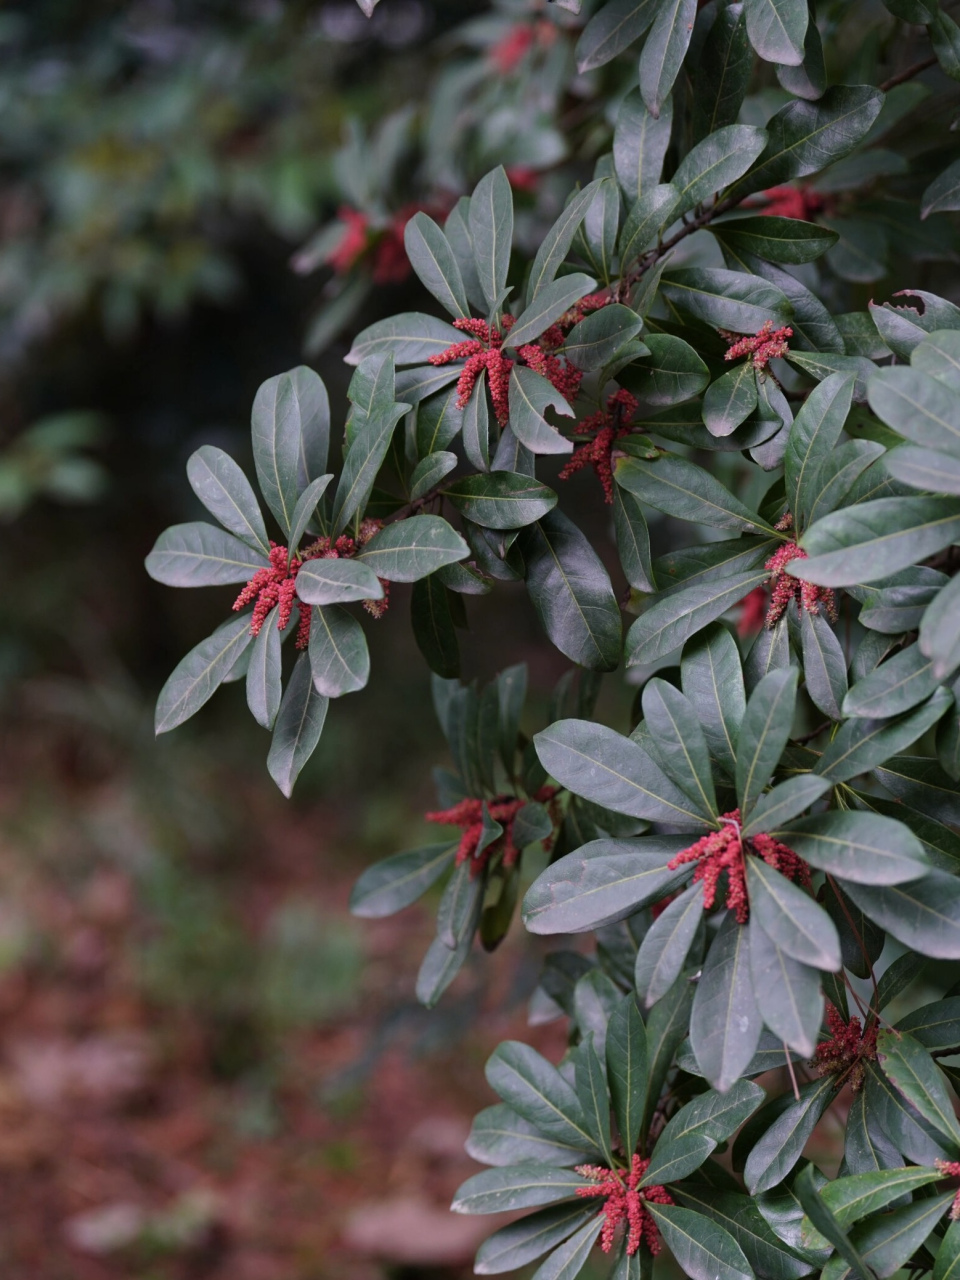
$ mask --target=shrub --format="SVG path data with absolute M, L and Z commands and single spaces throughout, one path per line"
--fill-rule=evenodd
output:
M 960 960 L 960 683 L 960 578 L 960 308 L 922 285 L 955 279 L 960 175 L 948 132 L 960 68 L 960 28 L 933 0 L 817 5 L 801 0 L 611 0 L 579 18 L 574 3 L 529 15 L 512 5 L 467 25 L 473 54 L 434 86 L 424 172 L 443 172 L 449 138 L 438 125 L 456 81 L 466 107 L 486 101 L 486 133 L 462 133 L 469 157 L 527 146 L 522 174 L 495 165 L 438 220 L 421 210 L 404 223 L 405 254 L 438 308 L 383 317 L 355 336 L 342 466 L 328 470 L 332 420 L 323 382 L 306 367 L 270 379 L 253 403 L 253 450 L 260 491 L 279 533 L 273 541 L 251 484 L 227 454 L 205 445 L 187 466 L 193 490 L 223 527 L 193 522 L 164 532 L 146 566 L 170 586 L 238 585 L 235 614 L 179 664 L 158 699 L 157 732 L 182 724 L 227 680 L 244 679 L 252 715 L 273 734 L 267 767 L 286 795 L 319 739 L 330 702 L 366 685 L 370 671 L 363 613 L 383 615 L 392 583 L 412 583 L 412 622 L 455 768 L 438 772 L 437 841 L 368 868 L 353 895 L 361 917 L 399 911 L 445 876 L 435 938 L 417 980 L 421 1000 L 437 1002 L 475 945 L 498 946 L 522 897 L 522 924 L 535 934 L 594 934 L 596 946 L 549 953 L 535 1000 L 537 1018 L 567 1018 L 570 1050 L 557 1066 L 520 1041 L 499 1046 L 486 1073 L 501 1102 L 477 1116 L 468 1150 L 489 1167 L 459 1189 L 458 1212 L 534 1211 L 493 1234 L 477 1255 L 478 1273 L 505 1272 L 544 1256 L 536 1280 L 574 1277 L 598 1243 L 619 1279 L 646 1274 L 663 1246 L 692 1280 L 952 1274 L 960 1259 L 960 1139 L 949 1056 L 960 1051 L 960 987 L 946 961 Z M 458 680 L 464 600 L 522 580 L 551 643 L 579 669 L 560 683 L 549 722 L 529 741 L 521 732 L 527 670 L 513 664 L 483 688 Z M 564 478 L 593 469 L 619 563 L 612 581 L 598 550 L 559 505 Z M 595 718 L 600 675 L 621 669 L 639 691 L 629 735 Z M 802 1152 L 828 1110 L 845 1125 L 843 1159 L 830 1180 Z M 907 301 L 868 303 L 863 285 L 888 279 Z M 522 114 L 540 84 L 555 119 Z M 527 194 L 515 244 L 514 187 Z M 622 635 L 621 601 L 635 618 Z

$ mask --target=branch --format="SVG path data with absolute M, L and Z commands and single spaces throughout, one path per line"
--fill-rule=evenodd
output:
M 882 82 L 878 87 L 884 93 L 901 84 L 911 79 L 937 64 L 938 60 L 936 56 L 932 55 L 912 65 L 903 71 Z

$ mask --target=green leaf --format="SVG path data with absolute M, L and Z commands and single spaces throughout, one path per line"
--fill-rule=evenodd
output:
M 553 1251 L 535 1272 L 531 1280 L 574 1280 L 583 1268 L 602 1226 L 602 1217 L 598 1214 L 564 1243 Z
M 935 378 L 953 391 L 960 391 L 960 334 L 955 330 L 945 329 L 935 331 L 914 348 L 910 358 L 912 367 Z
M 921 843 L 905 824 L 879 814 L 851 810 L 830 812 L 796 820 L 770 832 L 815 867 L 853 883 L 876 885 L 900 884 L 923 876 L 930 868 Z
M 458 318 L 470 317 L 470 309 L 456 257 L 443 231 L 427 214 L 421 211 L 408 220 L 404 229 L 404 246 L 411 265 L 423 284 L 450 314 Z
M 848 1114 L 845 1137 L 844 1158 L 849 1174 L 854 1175 L 897 1167 L 902 1163 L 902 1158 L 885 1133 L 874 1124 L 872 1130 L 867 1121 L 866 1102 L 867 1092 L 864 1088 L 854 1099 Z
M 475 1273 L 481 1275 L 500 1274 L 526 1265 L 565 1240 L 597 1215 L 596 1203 L 562 1204 L 527 1216 L 502 1228 L 486 1239 L 477 1252 L 474 1267 Z
M 411 622 L 417 645 L 431 670 L 446 678 L 457 678 L 460 673 L 460 653 L 447 588 L 435 573 L 415 582 L 411 596 Z
M 608 1167 L 613 1167 L 610 1124 L 610 1100 L 604 1067 L 599 1058 L 594 1043 L 594 1034 L 585 1032 L 581 1025 L 582 1040 L 572 1056 L 575 1060 L 575 1088 L 588 1128 Z
M 579 1188 L 589 1185 L 583 1177 L 572 1170 L 547 1166 L 532 1161 L 516 1165 L 485 1170 L 464 1182 L 458 1190 L 451 1206 L 453 1212 L 464 1214 L 482 1214 L 516 1210 L 575 1198 Z
M 815 1179 L 817 1171 L 813 1165 L 807 1165 L 794 1180 L 794 1190 L 808 1218 L 820 1235 L 827 1239 L 852 1268 L 861 1280 L 873 1280 L 873 1273 L 849 1240 L 829 1209 L 824 1202 L 817 1188 Z
M 740 658 L 735 640 L 721 624 L 712 624 L 684 649 L 681 664 L 682 690 L 696 708 L 710 752 L 732 778 L 735 771 L 736 741 L 746 705 Z
M 463 411 L 462 436 L 464 452 L 469 462 L 483 472 L 489 470 L 490 462 L 490 415 L 486 385 L 486 371 L 482 370 L 472 393 Z
M 775 113 L 767 123 L 769 143 L 754 168 L 734 185 L 731 194 L 738 198 L 810 175 L 852 151 L 867 133 L 880 111 L 884 95 L 870 85 L 830 87 L 817 102 L 794 100 Z
M 332 474 L 328 474 L 311 481 L 300 495 L 292 516 L 289 540 L 289 547 L 291 554 L 296 551 L 316 510 L 322 496 L 333 478 Z
M 284 795 L 289 798 L 298 776 L 318 745 L 328 709 L 328 700 L 314 690 L 308 654 L 301 654 L 294 666 L 287 684 L 275 723 L 267 761 L 268 772 Z
M 396 424 L 410 406 L 399 403 L 392 403 L 381 410 L 375 410 L 359 429 L 347 451 L 334 499 L 331 520 L 332 531 L 336 534 L 341 533 L 355 515 L 363 512 L 379 471 L 390 447 Z
M 591 1151 L 596 1150 L 573 1088 L 554 1066 L 529 1046 L 517 1041 L 507 1041 L 500 1044 L 486 1064 L 486 1077 L 491 1087 L 506 1103 L 547 1137 Z
M 695 883 L 665 908 L 646 932 L 637 954 L 635 970 L 635 983 L 638 993 L 648 1007 L 654 1005 L 673 985 L 680 976 L 697 933 L 703 914 L 702 886 Z
M 442 842 L 424 846 L 384 859 L 367 868 L 353 887 L 350 898 L 350 909 L 353 914 L 365 918 L 379 918 L 393 914 L 416 901 L 443 873 L 452 863 L 456 850 L 456 844 Z
M 369 599 L 382 599 L 384 592 L 376 574 L 359 560 L 343 559 L 317 559 L 306 562 L 298 572 L 296 582 L 297 596 L 310 605 L 324 605 L 345 603 Z
M 703 421 L 712 435 L 719 437 L 730 436 L 757 408 L 757 393 L 756 376 L 752 362 L 748 360 L 732 368 L 709 386 L 704 396 L 702 409 Z
M 880 1030 L 877 1041 L 877 1059 L 884 1074 L 917 1111 L 947 1139 L 960 1147 L 960 1128 L 943 1077 L 926 1049 L 909 1034 L 898 1031 Z
M 894 479 L 913 488 L 960 496 L 960 459 L 928 448 L 903 445 L 889 451 L 884 458 L 884 468 Z
M 666 775 L 651 755 L 634 741 L 592 721 L 580 719 L 565 719 L 554 723 L 533 737 L 539 759 L 547 772 L 575 794 L 613 811 L 653 821 L 664 821 L 691 830 L 701 830 L 709 825 L 692 799 Z
M 509 181 L 502 166 L 498 166 L 479 181 L 470 198 L 468 225 L 472 242 L 478 279 L 488 307 L 492 309 L 497 306 L 507 281 L 513 233 L 513 200 Z
M 675 186 L 668 183 L 656 185 L 648 184 L 642 196 L 635 200 L 630 209 L 620 234 L 619 251 L 622 271 L 639 256 L 674 218 L 680 201 L 680 195 Z
M 813 1055 L 823 1014 L 823 1001 L 818 970 L 792 957 L 762 926 L 759 915 L 752 915 L 748 926 L 751 968 L 755 995 L 760 1012 L 768 1028 L 787 1046 L 808 1057 Z
M 577 68 L 580 74 L 606 64 L 640 38 L 652 23 L 657 7 L 657 0 L 611 0 L 593 15 L 581 34 L 575 50 Z
M 648 406 L 671 406 L 694 397 L 709 383 L 709 369 L 691 345 L 674 335 L 651 333 L 644 336 L 651 354 L 639 363 L 630 366 L 621 373 L 620 381 Z M 657 434 L 658 423 L 650 422 L 647 428 Z M 699 411 L 694 420 L 699 421 Z
M 672 652 L 746 596 L 753 588 L 764 583 L 769 575 L 765 569 L 716 577 L 711 581 L 678 591 L 658 600 L 632 624 L 626 639 L 627 667 L 654 661 Z
M 369 680 L 370 662 L 366 640 L 360 624 L 342 608 L 334 605 L 318 608 L 313 612 L 309 645 L 309 655 L 315 690 L 326 697 L 333 698 L 364 688 Z
M 632 1152 L 636 1147 L 640 1133 L 648 1078 L 646 1032 L 632 993 L 620 1002 L 609 1018 L 605 1052 L 607 1075 L 614 1114 L 624 1150 Z
M 260 569 L 269 566 L 268 559 L 231 534 L 203 521 L 171 526 L 160 535 L 145 562 L 147 572 L 154 580 L 170 586 L 195 587 L 247 582 Z
M 686 213 L 743 175 L 764 149 L 768 137 L 764 129 L 749 125 L 731 124 L 717 129 L 687 152 L 671 180 L 679 195 L 679 203 L 673 216 Z
M 387 526 L 374 535 L 358 554 L 356 562 L 370 568 L 377 577 L 396 582 L 415 582 L 445 565 L 459 561 L 469 556 L 469 548 L 459 534 L 441 517 L 432 515 L 416 515 Z
M 677 1182 L 701 1166 L 718 1144 L 731 1136 L 755 1110 L 764 1097 L 762 1089 L 749 1081 L 738 1080 L 726 1094 L 711 1090 L 698 1096 L 677 1111 L 659 1136 L 649 1165 L 640 1185 L 646 1186 Z
M 591 183 L 573 196 L 542 241 L 537 251 L 527 284 L 527 296 L 532 302 L 543 289 L 554 281 L 557 272 L 569 253 L 576 233 L 599 188 L 600 179 Z
M 767 321 L 780 325 L 789 321 L 793 309 L 785 295 L 775 286 L 755 276 L 716 267 L 688 267 L 669 270 L 661 277 L 661 292 L 668 301 L 711 326 L 748 334 L 757 332 Z
M 676 80 L 691 40 L 698 0 L 660 0 L 652 26 L 641 51 L 639 78 L 641 96 L 652 116 L 659 117 L 663 106 Z
M 617 117 L 613 141 L 613 155 L 617 178 L 629 202 L 636 202 L 659 183 L 672 128 L 672 107 L 669 100 L 663 103 L 658 116 L 654 116 L 646 107 L 638 89 L 632 89 L 624 98 Z
M 881 420 L 907 439 L 918 445 L 939 450 L 960 458 L 960 409 L 955 391 L 918 368 L 899 366 L 877 370 L 870 379 L 867 387 L 870 406 Z
M 329 427 L 329 404 L 325 387 L 317 374 L 303 365 L 263 383 L 256 394 L 252 412 L 252 437 L 254 458 L 259 485 L 268 506 L 278 520 L 284 532 L 289 533 L 293 511 L 298 497 L 309 481 L 320 475 L 326 468 Z
M 246 679 L 246 694 L 248 706 L 255 720 L 264 728 L 272 729 L 281 701 L 281 635 L 277 625 L 278 608 L 274 607 L 264 620 L 259 633 L 253 643 Z
M 871 886 L 846 882 L 845 886 L 850 897 L 873 920 L 900 941 L 922 954 L 943 959 L 960 959 L 960 885 L 955 878 L 942 872 L 934 871 L 920 879 L 894 886 Z
M 474 260 L 473 247 L 468 225 L 470 200 L 465 196 L 461 196 L 448 216 L 444 225 L 445 234 L 456 258 L 467 297 L 476 310 L 485 310 L 485 299 L 481 289 Z
M 605 568 L 588 540 L 574 524 L 558 511 L 554 511 L 520 532 L 518 544 L 525 563 L 527 588 L 538 615 L 553 644 L 568 657 L 591 670 L 614 670 L 619 663 L 621 644 L 621 626 L 619 609 Z
M 692 984 L 681 978 L 651 1010 L 646 1021 L 646 1032 L 648 1056 L 648 1079 L 644 1109 L 644 1127 L 649 1125 L 660 1099 L 663 1086 L 674 1064 L 677 1050 L 687 1035 L 694 993 Z
M 794 576 L 826 586 L 845 586 L 878 580 L 925 559 L 960 538 L 960 500 L 949 498 L 894 497 L 878 499 L 834 512 L 820 520 L 802 537 L 801 544 L 811 559 L 792 562 L 788 569 Z
M 573 416 L 573 410 L 563 395 L 555 389 L 549 381 L 531 369 L 515 364 L 510 374 L 509 404 L 510 426 L 517 438 L 535 454 L 559 454 L 571 452 L 573 447 L 545 418 L 546 409 L 552 409 L 562 416 Z
M 206 444 L 193 453 L 187 463 L 187 475 L 194 492 L 210 513 L 216 517 L 227 530 L 264 555 L 269 555 L 270 546 L 262 514 L 252 487 L 238 464 L 222 450 Z
M 924 1120 L 882 1073 L 876 1063 L 868 1061 L 865 1065 L 865 1088 L 867 1120 L 872 1129 L 882 1134 L 898 1153 L 897 1165 L 902 1163 L 901 1155 L 914 1162 L 929 1166 L 937 1159 L 950 1159 L 954 1144 L 944 1140 L 934 1127 Z
M 915 643 L 884 662 L 868 675 L 857 681 L 847 694 L 843 702 L 843 714 L 852 717 L 879 716 L 893 716 L 909 710 L 929 697 L 935 690 L 939 682 L 933 672 L 932 660 L 923 656 Z
M 920 1248 L 946 1210 L 952 1197 L 952 1192 L 937 1197 L 925 1198 L 859 1225 L 851 1232 L 850 1241 L 859 1251 L 864 1263 L 880 1278 L 891 1276 Z M 835 1267 L 830 1278 L 849 1275 L 851 1268 Z
M 835 783 L 842 782 L 879 765 L 912 743 L 941 718 L 952 703 L 951 695 L 945 690 L 939 690 L 926 704 L 898 719 L 848 720 L 840 728 L 816 765 L 815 771 Z
M 771 262 L 789 265 L 796 265 L 816 260 L 838 241 L 837 233 L 819 224 L 775 215 L 748 215 L 719 223 L 713 228 L 715 235 L 738 254 L 751 254 Z
M 742 834 L 745 839 L 759 833 L 772 832 L 777 825 L 801 813 L 830 789 L 830 781 L 812 773 L 802 773 L 788 778 L 761 796 L 748 822 L 743 825 Z
M 954 161 L 924 190 L 921 200 L 921 217 L 926 219 L 931 213 L 960 210 L 960 161 Z
M 818 474 L 821 464 L 829 458 L 836 448 L 850 409 L 855 380 L 852 376 L 836 373 L 826 378 L 812 390 L 791 425 L 784 461 L 786 491 L 788 508 L 792 511 L 798 528 L 804 528 L 809 520 L 811 507 L 818 491 Z
M 630 493 L 618 486 L 614 486 L 614 523 L 617 549 L 622 569 L 631 587 L 644 592 L 654 592 L 655 588 L 650 553 L 650 543 L 648 527 L 640 504 Z
M 444 494 L 466 518 L 485 527 L 500 530 L 512 530 L 532 523 L 556 506 L 557 496 L 553 490 L 529 477 L 505 472 L 496 472 L 488 475 L 475 475 L 456 480 L 444 490 Z
M 571 330 L 564 344 L 563 351 L 566 358 L 580 370 L 593 371 L 601 369 L 613 359 L 625 344 L 641 330 L 643 322 L 639 316 L 628 307 L 617 303 L 612 303 L 588 315 Z
M 468 1155 L 479 1162 L 500 1167 L 530 1160 L 549 1165 L 570 1166 L 585 1162 L 590 1150 L 567 1145 L 545 1136 L 533 1125 L 503 1103 L 481 1110 L 475 1118 L 465 1148 Z
M 506 339 L 506 344 L 513 349 L 536 340 L 549 326 L 553 324 L 575 303 L 596 287 L 596 281 L 584 273 L 573 273 L 561 277 L 541 286 L 536 295 L 519 316 Z
M 760 57 L 766 61 L 789 66 L 799 66 L 804 60 L 804 43 L 808 22 L 808 11 L 806 0 L 744 0 L 744 10 L 750 42 Z
M 789 956 L 813 967 L 833 972 L 841 970 L 840 942 L 835 926 L 826 912 L 798 887 L 758 857 L 748 857 L 746 861 L 747 877 L 751 914 L 766 934 Z
M 650 837 L 637 840 L 598 840 L 585 845 L 551 865 L 534 881 L 523 901 L 523 922 L 528 931 L 537 934 L 585 932 L 615 922 L 673 891 L 690 875 L 685 869 L 669 870 L 666 863 L 687 844 L 684 837 Z
M 250 614 L 244 614 L 229 619 L 212 634 L 188 653 L 176 667 L 159 694 L 155 715 L 155 731 L 158 735 L 171 730 L 188 719 L 205 704 L 229 674 L 241 655 L 253 639 L 250 629 Z
M 809 1137 L 833 1097 L 834 1081 L 828 1076 L 800 1086 L 800 1100 L 791 1102 L 781 1113 L 750 1151 L 744 1170 L 744 1180 L 751 1195 L 768 1190 L 782 1182 L 796 1164 Z
M 692 102 L 695 138 L 706 137 L 722 126 L 735 123 L 748 88 L 753 68 L 753 54 L 749 43 L 742 3 L 719 9 L 705 41 L 696 74 L 697 91 Z
M 458 975 L 469 956 L 473 940 L 473 930 L 467 930 L 457 948 L 452 950 L 439 938 L 435 938 L 428 949 L 417 975 L 416 990 L 417 999 L 428 1008 L 434 1007 L 444 992 Z
M 797 674 L 795 668 L 773 670 L 761 680 L 751 695 L 739 731 L 736 768 L 736 782 L 742 821 L 748 821 L 754 807 L 776 768 L 790 735 L 796 698 Z
M 410 312 L 386 318 L 367 327 L 355 338 L 352 348 L 344 360 L 351 365 L 359 365 L 362 360 L 372 355 L 391 355 L 396 365 L 413 365 L 426 364 L 430 356 L 440 354 L 453 344 L 463 340 L 463 334 L 441 319 L 418 312 Z
M 709 1218 L 690 1210 L 674 1206 L 664 1206 L 648 1202 L 646 1207 L 683 1272 L 693 1280 L 752 1280 L 753 1273 L 742 1251 L 731 1235 Z
M 832 720 L 841 720 L 841 706 L 847 693 L 847 681 L 846 660 L 841 646 L 827 618 L 820 614 L 812 614 L 809 610 L 800 609 L 800 631 L 806 689 L 815 706 Z
M 960 1045 L 960 997 L 953 996 L 921 1007 L 901 1018 L 897 1024 L 897 1030 L 907 1032 L 930 1052 L 941 1052 L 954 1049 Z
M 762 1020 L 755 998 L 750 970 L 748 934 L 731 912 L 727 912 L 706 958 L 696 990 L 690 1024 L 691 1045 L 701 1071 L 717 1091 L 726 1092 L 741 1075 L 752 1057 L 759 1041 Z
M 614 473 L 617 483 L 641 500 L 676 518 L 720 528 L 753 533 L 773 532 L 768 524 L 743 504 L 722 484 L 707 471 L 683 458 L 665 455 L 651 462 L 635 458 L 622 458 L 616 464 Z
M 811 1272 L 812 1265 L 785 1246 L 767 1223 L 761 1211 L 770 1212 L 760 1196 L 755 1200 L 737 1191 L 717 1190 L 705 1183 L 689 1183 L 675 1190 L 681 1203 L 701 1212 L 727 1230 L 740 1246 L 757 1276 L 769 1277 L 773 1280 L 797 1280 Z M 782 1220 L 770 1213 L 771 1219 L 779 1227 Z M 792 1203 L 792 1196 L 782 1198 Z
M 717 816 L 717 805 L 707 744 L 693 706 L 681 692 L 663 680 L 656 678 L 647 682 L 642 695 L 642 706 L 645 719 L 652 734 L 652 745 L 667 774 L 691 799 L 702 816 L 709 821 Z
M 903 1167 L 842 1177 L 824 1187 L 819 1194 L 841 1227 L 845 1229 L 854 1223 L 885 1208 L 905 1194 L 938 1180 L 938 1170 Z
M 410 477 L 410 498 L 414 501 L 423 497 L 440 484 L 441 480 L 458 466 L 458 456 L 452 452 L 440 451 L 426 455 L 418 463 Z

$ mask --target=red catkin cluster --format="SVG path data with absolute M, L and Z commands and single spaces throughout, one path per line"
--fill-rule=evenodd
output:
M 878 1027 L 874 1024 L 864 1031 L 859 1017 L 853 1017 L 846 1023 L 840 1012 L 828 1000 L 826 1008 L 826 1018 L 832 1036 L 818 1044 L 813 1064 L 821 1076 L 836 1074 L 848 1079 L 853 1092 L 859 1092 L 863 1085 L 865 1072 L 864 1061 L 876 1059 L 876 1046 Z
M 607 1253 L 611 1251 L 616 1230 L 621 1222 L 626 1222 L 628 1229 L 626 1252 L 628 1256 L 634 1256 L 643 1240 L 654 1257 L 660 1252 L 661 1243 L 654 1220 L 645 1207 L 644 1201 L 664 1205 L 673 1205 L 673 1199 L 662 1185 L 653 1185 L 641 1188 L 639 1184 L 651 1161 L 633 1154 L 630 1171 L 616 1171 L 599 1165 L 582 1165 L 576 1167 L 576 1172 L 592 1181 L 595 1185 L 578 1188 L 577 1195 L 584 1198 L 595 1197 L 605 1198 L 603 1213 L 605 1219 L 600 1238 L 601 1249 Z
M 473 878 L 479 875 L 495 851 L 502 851 L 504 867 L 515 865 L 521 851 L 516 846 L 513 839 L 514 822 L 517 813 L 528 801 L 512 797 L 501 797 L 490 802 L 469 798 L 446 810 L 426 812 L 424 816 L 427 821 L 441 825 L 455 825 L 463 828 L 456 856 L 456 866 L 470 860 L 470 873 Z M 503 834 L 479 853 L 478 849 L 483 830 L 483 808 L 485 803 L 490 817 L 503 827 Z M 557 788 L 544 786 L 534 794 L 533 799 L 550 805 L 553 818 L 552 803 L 557 793 Z M 542 841 L 543 849 L 548 852 L 552 842 L 552 835 Z
M 620 389 L 608 398 L 606 409 L 583 420 L 577 434 L 595 433 L 592 440 L 576 449 L 559 474 L 559 479 L 566 480 L 589 464 L 593 467 L 602 485 L 606 504 L 613 503 L 613 451 L 617 440 L 631 432 L 630 424 L 638 408 L 638 400 L 627 391 Z
M 935 1167 L 943 1176 L 960 1177 L 960 1162 L 935 1159 Z M 960 1188 L 955 1195 L 949 1214 L 951 1220 L 956 1221 L 960 1216 Z
M 762 195 L 765 199 L 765 205 L 757 211 L 763 216 L 780 216 L 807 221 L 824 208 L 825 202 L 822 196 L 807 188 L 799 188 L 791 186 L 778 186 L 764 191 Z
M 802 581 L 787 572 L 787 566 L 795 560 L 807 558 L 807 553 L 793 541 L 782 545 L 764 564 L 770 574 L 771 600 L 764 624 L 771 629 L 784 614 L 791 601 L 796 601 L 798 608 L 812 614 L 819 614 L 822 610 L 831 622 L 836 622 L 838 615 L 835 595 L 832 589 Z
M 364 212 L 343 205 L 336 214 L 344 229 L 343 235 L 335 247 L 327 256 L 326 261 L 338 275 L 343 275 L 352 269 L 367 252 L 371 252 L 371 275 L 374 283 L 383 285 L 403 282 L 410 274 L 411 268 L 404 245 L 404 233 L 407 222 L 418 212 L 423 211 L 435 216 L 443 215 L 448 207 L 442 203 L 425 206 L 417 203 L 410 203 L 398 210 L 384 229 L 378 231 Z
M 517 23 L 511 26 L 507 33 L 490 49 L 490 58 L 497 71 L 504 75 L 510 74 L 518 67 L 528 53 L 535 45 L 545 49 L 556 41 L 557 29 L 546 20 L 532 23 Z
M 759 371 L 763 370 L 771 359 L 785 356 L 789 352 L 788 339 L 793 336 L 793 329 L 788 325 L 775 330 L 772 321 L 766 321 L 755 335 L 739 337 L 726 331 L 720 333 L 731 343 L 723 359 L 730 361 L 747 355 L 751 356 L 755 368 Z
M 746 882 L 746 853 L 753 853 L 786 878 L 809 889 L 811 883 L 809 867 L 795 852 L 765 833 L 756 835 L 745 842 L 741 836 L 740 811 L 736 809 L 721 816 L 723 827 L 718 831 L 710 833 L 676 855 L 668 864 L 668 869 L 674 870 L 687 863 L 698 862 L 693 883 L 703 882 L 704 890 L 704 908 L 708 910 L 714 906 L 719 881 L 723 873 L 727 875 L 726 907 L 735 911 L 738 922 L 744 924 L 749 918 L 749 900 Z
M 272 541 L 269 555 L 270 567 L 259 569 L 242 589 L 233 605 L 234 612 L 255 601 L 251 621 L 251 632 L 255 637 L 259 634 L 268 615 L 274 607 L 278 608 L 277 626 L 282 632 L 289 622 L 294 604 L 299 608 L 298 628 L 295 643 L 296 649 L 306 649 L 309 643 L 312 608 L 296 597 L 296 576 L 303 564 L 312 559 L 352 558 L 382 527 L 382 522 L 370 519 L 362 522 L 356 540 L 346 535 L 333 539 L 323 536 L 291 557 L 287 547 Z M 364 608 L 376 618 L 382 617 L 388 606 L 389 582 L 379 578 L 385 594 L 381 599 L 363 601 Z

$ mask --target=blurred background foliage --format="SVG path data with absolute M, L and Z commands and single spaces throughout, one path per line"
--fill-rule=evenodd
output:
M 343 411 L 349 334 L 385 314 L 433 307 L 402 256 L 403 223 L 417 207 L 442 213 L 494 163 L 506 164 L 517 200 L 517 243 L 529 247 L 606 148 L 633 69 L 616 64 L 577 76 L 573 50 L 584 19 L 535 0 L 383 0 L 368 22 L 352 0 L 33 0 L 0 8 L 0 672 L 0 1270 L 12 1280 L 190 1277 L 281 1280 L 468 1271 L 475 1223 L 447 1218 L 448 1193 L 461 1179 L 466 1118 L 486 1100 L 480 1065 L 495 1041 L 524 1025 L 523 1001 L 535 982 L 537 940 L 519 933 L 429 1016 L 414 1006 L 413 979 L 428 936 L 431 904 L 393 920 L 355 925 L 345 913 L 350 882 L 374 858 L 418 842 L 433 797 L 428 767 L 447 761 L 403 605 L 372 630 L 374 684 L 338 707 L 290 805 L 278 796 L 263 767 L 268 736 L 250 725 L 239 687 L 216 700 L 187 728 L 156 742 L 151 725 L 154 695 L 177 659 L 219 620 L 232 592 L 170 592 L 147 579 L 142 560 L 162 527 L 200 514 L 182 477 L 185 460 L 202 443 L 222 444 L 249 470 L 249 409 L 259 382 L 309 357 Z M 954 225 L 945 217 L 908 227 L 896 218 L 898 195 L 921 190 L 950 158 L 930 151 L 923 124 L 947 120 L 956 103 L 937 79 L 904 85 L 863 168 L 817 194 L 825 217 L 853 220 L 847 248 L 827 264 L 831 309 L 852 312 L 906 284 L 949 293 L 944 264 L 958 261 Z M 472 611 L 463 668 L 483 680 L 510 662 L 531 662 L 531 723 L 539 723 L 565 663 L 542 638 L 521 583 Z M 878 2 L 871 23 L 846 24 L 843 0 L 817 6 L 836 46 L 859 50 L 868 80 L 877 62 L 910 59 L 910 38 Z M 609 523 L 588 475 L 570 481 L 564 502 L 596 543 Z M 760 124 L 786 97 L 768 66 L 749 107 Z M 612 721 L 626 722 L 631 692 L 608 681 L 603 696 Z M 652 527 L 656 552 L 671 545 L 670 520 Z M 561 1033 L 550 1026 L 524 1032 L 547 1049 Z

